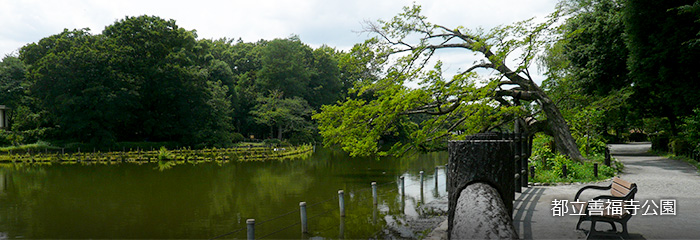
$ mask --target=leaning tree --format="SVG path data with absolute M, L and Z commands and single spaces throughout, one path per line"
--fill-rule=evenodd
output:
M 558 13 L 554 13 L 541 23 L 537 23 L 532 19 L 485 31 L 481 29 L 471 30 L 463 27 L 449 28 L 445 26 L 429 23 L 421 13 L 421 7 L 413 5 L 389 21 L 367 22 L 365 28 L 377 37 L 364 43 L 371 47 L 357 48 L 375 52 L 374 56 L 378 58 L 385 57 L 385 61 L 366 61 L 367 65 L 373 62 L 388 62 L 383 75 L 374 81 L 358 81 L 355 86 L 356 96 L 332 106 L 326 106 L 314 118 L 318 120 L 320 131 L 327 145 L 338 144 L 353 155 L 400 152 L 410 148 L 430 148 L 443 143 L 445 138 L 460 139 L 470 134 L 492 130 L 513 121 L 531 132 L 543 131 L 554 137 L 556 150 L 577 161 L 585 160 L 579 151 L 566 122 L 556 105 L 533 80 L 529 70 L 537 54 L 552 38 L 550 30 L 557 21 Z M 454 53 L 453 49 L 466 50 L 465 54 L 474 55 L 482 58 L 453 76 L 446 78 L 440 61 L 434 59 L 443 52 Z M 380 152 L 378 143 L 388 137 L 397 141 L 390 152 Z M 510 61 L 505 60 L 511 55 L 517 55 Z M 350 52 L 359 56 L 367 56 L 367 54 Z

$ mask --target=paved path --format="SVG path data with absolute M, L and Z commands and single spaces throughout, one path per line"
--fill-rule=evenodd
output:
M 625 170 L 619 175 L 623 179 L 637 183 L 639 190 L 635 198 L 642 203 L 648 200 L 658 203 L 660 199 L 676 199 L 676 216 L 643 216 L 641 211 L 628 222 L 629 231 L 632 238 L 639 239 L 679 239 L 700 239 L 700 176 L 695 168 L 687 163 L 647 154 L 651 144 L 646 143 L 610 144 L 612 155 L 625 164 Z M 533 187 L 525 189 L 523 194 L 516 194 L 514 224 L 521 238 L 528 239 L 563 239 L 585 238 L 585 232 L 574 230 L 578 217 L 572 216 L 554 217 L 551 210 L 553 199 L 564 199 L 573 201 L 574 195 L 583 185 L 575 184 L 574 185 Z M 581 196 L 583 200 L 605 192 L 586 190 L 592 194 Z M 589 228 L 589 221 L 581 225 L 585 229 Z M 602 182 L 596 185 L 607 185 L 609 182 Z

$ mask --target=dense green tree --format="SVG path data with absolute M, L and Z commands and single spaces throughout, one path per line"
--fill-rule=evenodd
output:
M 552 99 L 557 103 L 565 118 L 570 121 L 575 137 L 579 138 L 593 135 L 605 137 L 611 140 L 615 140 L 609 134 L 609 130 L 614 130 L 618 140 L 623 131 L 627 130 L 630 124 L 630 107 L 627 101 L 631 91 L 631 83 L 626 66 L 628 54 L 627 47 L 624 41 L 624 26 L 622 20 L 622 3 L 614 0 L 600 0 L 594 1 L 575 0 L 562 2 L 564 9 L 569 14 L 565 21 L 557 30 L 560 37 L 557 41 L 548 47 L 541 61 L 546 71 L 547 79 L 543 81 L 543 87 Z M 588 113 L 598 117 L 593 120 L 586 120 L 587 115 L 581 113 Z
M 700 46 L 696 44 L 700 30 L 700 23 L 697 16 L 692 9 L 698 2 L 693 0 L 679 1 L 628 0 L 623 10 L 623 17 L 627 39 L 627 44 L 630 54 L 628 61 L 629 75 L 633 82 L 634 95 L 630 98 L 635 107 L 643 111 L 644 116 L 659 116 L 668 118 L 673 135 L 678 132 L 678 121 L 680 117 L 692 114 L 692 110 L 700 104 L 700 99 L 695 96 L 700 86 L 700 72 L 696 66 L 700 59 Z
M 15 56 L 7 55 L 0 60 L 0 92 L 3 92 L 0 96 L 0 105 L 5 105 L 11 107 L 16 107 L 22 104 L 20 102 L 25 95 L 27 84 L 25 78 L 26 69 L 24 64 L 20 59 Z
M 343 97 L 343 86 L 340 79 L 340 73 L 338 68 L 338 64 L 334 57 L 335 53 L 335 49 L 327 46 L 323 46 L 313 51 L 313 60 L 311 74 L 306 92 L 304 97 L 314 109 L 318 109 L 323 105 L 332 104 Z
M 283 134 L 287 132 L 297 131 L 299 132 L 308 131 L 309 126 L 312 126 L 310 121 L 311 109 L 309 105 L 304 99 L 297 97 L 285 98 L 281 91 L 271 91 L 268 96 L 260 97 L 257 100 L 259 104 L 252 113 L 258 123 L 269 126 L 270 130 L 270 136 L 274 136 L 274 128 L 277 127 L 277 138 L 281 141 L 283 138 Z
M 305 97 L 307 88 L 310 82 L 313 59 L 313 54 L 311 48 L 305 45 L 297 38 L 292 38 L 288 39 L 276 39 L 269 42 L 261 50 L 260 55 L 260 59 L 262 66 L 258 73 L 256 81 L 256 86 L 258 90 L 263 90 L 278 91 L 289 97 Z

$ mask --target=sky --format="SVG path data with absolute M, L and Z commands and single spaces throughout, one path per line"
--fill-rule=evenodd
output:
M 481 27 L 487 29 L 535 17 L 542 18 L 554 10 L 557 0 L 289 0 L 230 0 L 226 1 L 206 0 L 191 1 L 174 0 L 160 1 L 138 0 L 69 0 L 0 0 L 0 57 L 10 54 L 15 54 L 23 46 L 67 29 L 90 28 L 93 34 L 100 34 L 104 27 L 128 16 L 152 15 L 167 19 L 175 19 L 178 26 L 190 30 L 196 30 L 200 39 L 239 38 L 246 42 L 254 42 L 261 39 L 271 40 L 277 38 L 286 38 L 292 35 L 298 35 L 302 42 L 314 48 L 325 45 L 348 51 L 355 43 L 360 43 L 371 36 L 361 32 L 365 21 L 388 20 L 400 12 L 403 6 L 409 6 L 414 2 L 423 7 L 423 14 L 427 16 L 430 22 L 450 27 L 463 26 L 469 28 Z M 461 65 L 466 60 L 459 57 L 447 56 L 445 60 L 456 66 Z

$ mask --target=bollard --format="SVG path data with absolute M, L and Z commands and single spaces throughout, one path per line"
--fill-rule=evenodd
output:
M 420 188 L 423 189 L 424 175 L 424 171 L 420 171 L 419 173 L 420 177 Z
M 300 202 L 299 206 L 300 206 L 301 227 L 302 234 L 303 233 L 308 233 L 307 217 L 306 208 L 306 202 Z
M 341 217 L 345 217 L 345 213 L 344 196 L 344 192 L 343 190 L 339 190 L 338 193 L 339 197 L 339 201 L 340 215 Z
M 404 178 L 405 180 L 404 176 L 400 176 L 400 185 L 401 197 L 403 198 L 405 195 L 405 183 Z
M 254 240 L 255 230 L 254 232 L 255 219 L 247 219 L 246 224 L 247 222 L 247 239 L 250 240 Z
M 378 205 L 377 190 L 377 184 L 376 182 L 372 182 L 371 184 L 372 190 L 373 201 L 373 205 Z
M 436 165 L 434 175 L 435 186 L 436 191 L 438 187 L 438 171 L 439 169 Z
M 605 160 L 604 164 L 609 167 L 611 165 L 611 161 L 610 150 L 606 145 L 605 152 Z
M 530 175 L 533 180 L 535 177 L 535 168 L 534 166 L 530 166 Z
M 562 165 L 562 178 L 567 178 L 568 173 L 567 171 L 567 167 L 564 163 L 564 165 Z
M 594 177 L 596 177 L 597 179 L 598 175 L 598 163 L 594 163 L 593 167 L 593 171 Z

